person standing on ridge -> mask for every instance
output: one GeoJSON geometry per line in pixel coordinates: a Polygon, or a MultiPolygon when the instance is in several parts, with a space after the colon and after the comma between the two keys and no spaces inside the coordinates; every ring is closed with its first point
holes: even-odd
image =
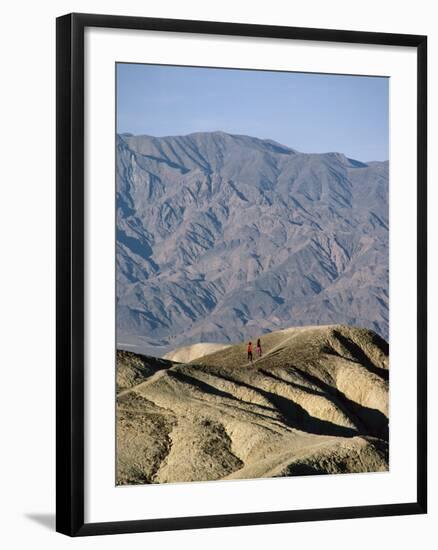
{"type": "Polygon", "coordinates": [[[253,359],[252,347],[252,343],[250,340],[247,347],[247,353],[248,363],[249,361],[252,365],[253,359]]]}
{"type": "Polygon", "coordinates": [[[259,337],[257,341],[257,346],[256,348],[257,352],[257,356],[260,358],[262,355],[261,341],[259,337]]]}

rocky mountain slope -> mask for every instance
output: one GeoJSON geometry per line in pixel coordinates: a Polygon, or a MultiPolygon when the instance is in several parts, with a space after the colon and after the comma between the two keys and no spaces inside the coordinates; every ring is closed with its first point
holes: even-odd
{"type": "Polygon", "coordinates": [[[388,347],[386,342],[372,331],[335,324],[335,326],[291,328],[262,336],[263,356],[248,365],[245,345],[234,345],[188,363],[176,363],[123,351],[117,351],[117,484],[157,483],[355,472],[384,471],[388,469],[388,347]]]}
{"type": "Polygon", "coordinates": [[[361,163],[337,153],[303,154],[269,140],[213,132],[166,138],[120,135],[117,140],[117,318],[119,347],[159,357],[182,345],[200,342],[230,343],[291,325],[344,323],[371,328],[384,337],[388,337],[388,162],[361,163]]]}

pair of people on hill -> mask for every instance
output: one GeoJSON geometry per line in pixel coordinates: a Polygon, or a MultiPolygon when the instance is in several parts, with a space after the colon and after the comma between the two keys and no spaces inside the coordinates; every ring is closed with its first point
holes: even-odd
{"type": "MultiPolygon", "coordinates": [[[[250,341],[248,342],[247,351],[248,360],[251,364],[253,361],[253,357],[252,342],[250,341]]],[[[258,337],[256,348],[257,356],[260,358],[262,355],[261,341],[258,337]]]]}

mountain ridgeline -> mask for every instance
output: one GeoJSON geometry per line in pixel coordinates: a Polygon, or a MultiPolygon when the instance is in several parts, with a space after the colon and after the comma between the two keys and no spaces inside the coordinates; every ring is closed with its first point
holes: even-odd
{"type": "Polygon", "coordinates": [[[118,347],[158,357],[182,345],[200,342],[232,343],[284,327],[343,323],[371,329],[388,339],[388,162],[358,162],[338,153],[303,154],[270,140],[213,132],[161,138],[125,134],[117,136],[117,313],[118,347]]]}

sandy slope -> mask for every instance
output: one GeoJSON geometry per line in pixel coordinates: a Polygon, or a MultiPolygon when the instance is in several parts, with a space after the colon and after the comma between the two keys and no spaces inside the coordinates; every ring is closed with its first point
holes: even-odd
{"type": "Polygon", "coordinates": [[[212,343],[200,343],[182,347],[167,353],[163,358],[169,360],[182,363],[189,362],[193,361],[206,355],[211,354],[229,347],[230,346],[226,344],[212,343]]]}
{"type": "Polygon", "coordinates": [[[246,360],[246,345],[242,343],[204,356],[191,363],[177,364],[124,352],[118,352],[118,484],[150,483],[331,473],[381,471],[388,470],[388,344],[372,331],[337,325],[336,326],[295,328],[264,335],[262,339],[264,355],[249,366],[246,360]]]}

